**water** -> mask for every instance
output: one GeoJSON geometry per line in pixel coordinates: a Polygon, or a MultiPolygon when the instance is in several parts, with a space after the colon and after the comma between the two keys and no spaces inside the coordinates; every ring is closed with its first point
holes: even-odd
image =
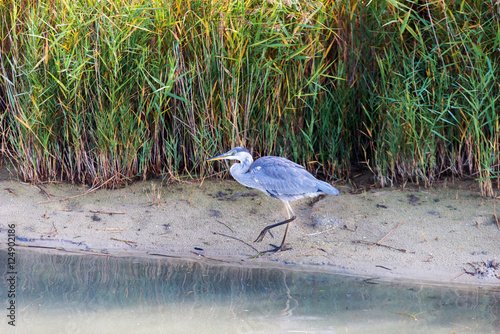
{"type": "MultiPolygon", "coordinates": [[[[164,258],[117,258],[101,256],[48,254],[23,250],[17,254],[18,271],[16,330],[7,324],[5,302],[0,325],[0,333],[318,333],[500,333],[500,289],[457,286],[441,286],[410,283],[385,282],[341,275],[293,271],[277,269],[249,268],[193,262],[174,261],[164,258]]],[[[0,251],[0,262],[4,268],[7,261],[5,251],[0,251]]]]}

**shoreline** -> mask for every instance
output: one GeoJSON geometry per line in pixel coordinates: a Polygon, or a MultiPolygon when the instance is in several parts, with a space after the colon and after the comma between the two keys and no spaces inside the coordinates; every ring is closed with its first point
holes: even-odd
{"type": "Polygon", "coordinates": [[[354,195],[349,186],[335,185],[342,193],[338,196],[326,196],[317,201],[305,199],[291,203],[299,219],[290,225],[287,243],[292,250],[250,258],[269,248],[269,243],[280,243],[284,229],[273,229],[274,239],[268,235],[261,244],[253,242],[262,228],[285,219],[285,209],[280,201],[268,197],[255,190],[246,188],[231,180],[223,181],[205,180],[204,182],[166,185],[156,180],[137,182],[116,190],[99,190],[85,195],[86,187],[66,184],[52,184],[41,187],[32,186],[7,177],[0,177],[0,202],[5,204],[0,208],[0,215],[5,218],[0,223],[1,248],[7,245],[8,224],[16,224],[17,249],[55,250],[62,254],[96,254],[108,256],[160,257],[164,256],[216,264],[266,267],[325,272],[366,277],[378,277],[382,280],[409,280],[429,283],[494,287],[500,284],[500,231],[495,220],[499,199],[481,198],[474,182],[441,183],[431,188],[418,187],[371,189],[354,195]]]}

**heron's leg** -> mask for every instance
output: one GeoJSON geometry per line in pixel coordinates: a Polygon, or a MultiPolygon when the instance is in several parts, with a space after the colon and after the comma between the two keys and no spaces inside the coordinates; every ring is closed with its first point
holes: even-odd
{"type": "Polygon", "coordinates": [[[283,201],[285,205],[285,207],[287,211],[288,219],[278,223],[265,227],[260,233],[255,242],[261,242],[265,236],[267,232],[276,227],[282,225],[287,224],[283,238],[280,246],[279,247],[272,245],[276,248],[263,252],[261,253],[276,252],[289,249],[291,248],[286,249],[283,247],[288,233],[289,227],[291,222],[295,221],[297,218],[292,209],[288,201],[283,201]]]}
{"type": "Polygon", "coordinates": [[[286,211],[287,209],[288,218],[290,219],[292,217],[296,217],[296,216],[293,211],[288,201],[283,201],[285,205],[286,211]]]}

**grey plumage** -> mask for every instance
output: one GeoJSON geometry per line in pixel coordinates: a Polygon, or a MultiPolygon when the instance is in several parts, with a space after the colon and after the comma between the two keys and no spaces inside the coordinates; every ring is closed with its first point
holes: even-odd
{"type": "Polygon", "coordinates": [[[296,219],[296,217],[288,202],[300,199],[306,197],[314,197],[324,194],[338,195],[339,191],[328,183],[318,180],[302,166],[282,157],[269,156],[261,157],[254,162],[250,153],[245,148],[237,147],[223,154],[206,160],[211,161],[224,159],[240,161],[231,166],[230,171],[231,175],[240,183],[245,186],[259,190],[274,198],[282,200],[286,207],[289,219],[283,222],[266,227],[261,233],[256,241],[261,241],[263,237],[269,229],[287,223],[287,228],[281,246],[276,250],[282,250],[288,229],[289,223],[296,219]]]}

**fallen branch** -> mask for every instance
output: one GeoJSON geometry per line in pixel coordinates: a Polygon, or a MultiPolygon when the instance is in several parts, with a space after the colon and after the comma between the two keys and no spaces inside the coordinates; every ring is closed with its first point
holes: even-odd
{"type": "Polygon", "coordinates": [[[230,238],[241,242],[253,249],[254,251],[259,252],[256,248],[244,241],[238,238],[231,236],[216,232],[212,232],[213,234],[222,236],[230,238]]]}
{"type": "Polygon", "coordinates": [[[101,255],[101,254],[103,255],[112,256],[109,252],[101,251],[89,250],[85,249],[80,251],[85,252],[101,255]]]}
{"type": "Polygon", "coordinates": [[[114,176],[113,176],[105,182],[98,186],[90,189],[84,193],[79,195],[72,196],[60,199],[55,200],[51,200],[47,201],[39,202],[39,204],[43,204],[55,202],[59,202],[73,199],[81,197],[89,194],[99,189],[108,183],[116,177],[114,176]]]}
{"type": "Polygon", "coordinates": [[[65,251],[67,250],[61,247],[56,247],[44,246],[32,245],[16,244],[17,247],[37,248],[43,249],[47,249],[58,250],[65,251]]]}
{"type": "Polygon", "coordinates": [[[15,191],[10,188],[5,188],[4,190],[11,194],[16,195],[14,196],[19,196],[15,191]]]}
{"type": "Polygon", "coordinates": [[[227,227],[230,231],[234,233],[233,229],[226,223],[225,223],[221,221],[217,220],[215,221],[227,227]]]}
{"type": "Polygon", "coordinates": [[[465,271],[460,274],[452,278],[451,281],[452,281],[458,278],[468,272],[464,270],[465,271]]]}
{"type": "Polygon", "coordinates": [[[392,269],[389,268],[381,265],[376,265],[376,267],[391,271],[392,269]]]}
{"type": "Polygon", "coordinates": [[[391,233],[403,223],[404,222],[400,222],[398,225],[391,230],[383,237],[371,246],[368,248],[372,248],[374,247],[379,243],[382,241],[391,233]]]}
{"type": "Polygon", "coordinates": [[[192,251],[190,252],[198,256],[211,260],[220,262],[229,263],[231,262],[223,260],[222,260],[209,257],[197,252],[192,251]]]}
{"type": "Polygon", "coordinates": [[[90,212],[100,214],[126,214],[126,212],[121,212],[109,211],[93,210],[89,210],[90,212]]]}
{"type": "Polygon", "coordinates": [[[133,243],[131,244],[136,244],[138,243],[134,241],[122,240],[123,239],[110,238],[110,240],[118,241],[128,243],[126,244],[133,243]]]}
{"type": "Polygon", "coordinates": [[[33,185],[34,187],[38,189],[45,194],[48,198],[50,200],[52,196],[55,196],[53,195],[52,195],[49,193],[42,187],[38,185],[33,185]]]}
{"type": "Polygon", "coordinates": [[[371,244],[374,246],[380,246],[395,250],[401,251],[402,252],[407,253],[409,252],[405,249],[396,248],[388,245],[377,243],[379,242],[373,242],[361,240],[354,240],[351,242],[356,243],[371,244]]]}
{"type": "Polygon", "coordinates": [[[307,254],[309,253],[316,250],[319,250],[327,254],[327,255],[331,255],[325,249],[318,247],[310,247],[312,248],[306,251],[288,258],[284,261],[288,261],[292,259],[297,257],[312,256],[324,256],[328,258],[326,255],[321,255],[307,254]]]}
{"type": "Polygon", "coordinates": [[[120,232],[122,231],[121,227],[117,227],[119,228],[110,228],[98,229],[95,230],[99,231],[113,231],[120,232]]]}

